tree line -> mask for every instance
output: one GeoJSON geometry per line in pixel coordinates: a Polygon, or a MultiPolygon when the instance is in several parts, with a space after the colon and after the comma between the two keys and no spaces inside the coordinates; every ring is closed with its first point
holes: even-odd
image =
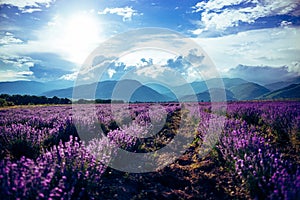
{"type": "Polygon", "coordinates": [[[100,104],[109,104],[113,103],[117,104],[119,103],[121,104],[125,102],[123,100],[119,100],[103,99],[88,100],[84,99],[80,99],[72,102],[75,104],[95,104],[93,103],[100,104]]]}
{"type": "Polygon", "coordinates": [[[59,98],[55,96],[51,98],[49,98],[45,96],[25,95],[18,95],[0,94],[0,107],[6,106],[21,105],[29,105],[48,104],[71,104],[72,102],[70,99],[66,98],[59,98]]]}

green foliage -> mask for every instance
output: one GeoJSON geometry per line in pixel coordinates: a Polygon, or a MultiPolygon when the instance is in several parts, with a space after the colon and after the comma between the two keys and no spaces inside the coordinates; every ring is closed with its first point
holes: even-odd
{"type": "Polygon", "coordinates": [[[6,147],[9,153],[11,158],[15,160],[18,160],[23,156],[27,157],[25,158],[35,159],[39,156],[40,152],[40,148],[38,145],[34,144],[29,141],[22,139],[17,139],[8,144],[8,146],[6,147]]]}
{"type": "Polygon", "coordinates": [[[80,99],[76,101],[73,101],[73,103],[78,104],[95,104],[93,103],[98,104],[121,104],[125,102],[123,100],[119,100],[103,99],[88,100],[86,99],[80,99]]]}
{"type": "Polygon", "coordinates": [[[70,104],[72,103],[71,100],[70,100],[66,98],[59,98],[55,96],[51,98],[48,98],[45,96],[18,95],[14,95],[2,94],[0,96],[0,107],[6,106],[21,105],[29,105],[48,104],[70,104]]]}
{"type": "Polygon", "coordinates": [[[14,103],[10,101],[6,101],[6,99],[2,98],[0,98],[0,107],[11,106],[15,105],[14,104],[14,103]]]}

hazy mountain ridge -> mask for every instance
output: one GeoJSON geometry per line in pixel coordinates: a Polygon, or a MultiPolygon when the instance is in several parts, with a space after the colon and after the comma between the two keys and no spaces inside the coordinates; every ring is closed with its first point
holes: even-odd
{"type": "MultiPolygon", "coordinates": [[[[134,102],[158,102],[173,101],[178,99],[181,101],[188,101],[198,99],[198,101],[210,101],[211,96],[216,97],[213,99],[225,99],[217,96],[226,93],[226,100],[242,100],[265,99],[288,98],[300,98],[299,84],[291,84],[286,87],[287,82],[282,83],[283,87],[277,90],[273,90],[269,88],[279,87],[280,82],[275,83],[272,85],[264,86],[238,78],[223,78],[221,82],[220,79],[212,79],[205,81],[198,81],[178,86],[172,87],[155,83],[143,84],[134,80],[106,81],[78,86],[74,89],[72,82],[51,82],[45,83],[30,81],[0,82],[0,93],[13,94],[44,95],[43,96],[51,97],[56,96],[62,98],[109,99],[122,100],[134,102]]],[[[290,81],[291,82],[300,82],[300,77],[290,81]]]]}
{"type": "Polygon", "coordinates": [[[52,90],[58,90],[64,88],[70,87],[74,84],[73,83],[72,81],[66,81],[60,80],[62,81],[54,81],[48,82],[42,83],[44,82],[30,81],[20,81],[4,82],[0,82],[0,93],[3,94],[11,94],[9,95],[17,94],[26,95],[24,94],[31,95],[41,95],[46,92],[52,90]]]}
{"type": "Polygon", "coordinates": [[[44,93],[45,96],[51,96],[55,95],[59,97],[63,97],[79,99],[108,99],[121,100],[135,102],[150,102],[169,101],[173,101],[174,99],[170,97],[164,95],[144,85],[137,81],[133,80],[123,80],[121,81],[105,81],[97,83],[82,85],[76,87],[73,94],[73,87],[68,88],[60,90],[55,90],[44,93]]]}
{"type": "Polygon", "coordinates": [[[229,90],[233,93],[235,98],[239,100],[251,100],[259,98],[260,96],[270,92],[270,90],[258,84],[250,82],[246,83],[245,83],[231,87],[229,90]]]}
{"type": "Polygon", "coordinates": [[[300,84],[292,84],[288,86],[278,90],[273,91],[262,96],[261,98],[266,99],[277,99],[294,98],[300,98],[300,84]]]}
{"type": "Polygon", "coordinates": [[[33,81],[16,81],[12,82],[1,82],[0,85],[0,93],[5,94],[21,94],[21,95],[25,94],[34,95],[38,95],[45,91],[45,84],[39,82],[33,81]]]}
{"type": "MultiPolygon", "coordinates": [[[[247,83],[248,82],[244,80],[239,78],[223,78],[222,80],[223,82],[220,81],[220,79],[215,78],[204,81],[195,81],[189,84],[188,83],[186,84],[175,87],[172,89],[173,93],[178,95],[181,97],[188,96],[186,95],[191,95],[187,89],[191,88],[192,89],[193,89],[195,94],[198,94],[206,92],[210,88],[220,88],[224,87],[224,88],[228,89],[231,87],[245,83],[247,83]]],[[[166,93],[166,95],[169,95],[169,93],[166,93]]]]}
{"type": "Polygon", "coordinates": [[[195,101],[196,98],[199,102],[205,102],[210,101],[212,100],[217,102],[220,101],[224,101],[225,99],[228,101],[233,101],[237,100],[234,96],[234,95],[231,91],[224,89],[226,90],[224,90],[220,88],[211,88],[211,89],[201,93],[197,93],[196,95],[187,95],[179,99],[181,101],[195,101]],[[224,94],[226,96],[221,96],[224,94]]]}
{"type": "Polygon", "coordinates": [[[274,83],[265,85],[265,87],[269,89],[271,91],[273,91],[281,89],[293,84],[299,84],[300,82],[300,77],[298,77],[291,80],[287,81],[274,82],[276,83],[274,83]]]}

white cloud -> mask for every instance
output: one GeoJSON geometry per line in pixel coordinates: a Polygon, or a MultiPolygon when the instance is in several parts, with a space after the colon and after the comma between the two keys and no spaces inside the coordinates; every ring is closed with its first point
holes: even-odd
{"type": "Polygon", "coordinates": [[[112,78],[113,76],[116,72],[116,70],[114,69],[109,68],[107,72],[108,72],[109,77],[112,78]]]}
{"type": "Polygon", "coordinates": [[[297,72],[293,71],[288,67],[287,66],[277,67],[276,68],[268,66],[252,66],[238,65],[237,67],[231,68],[228,72],[228,76],[231,77],[237,77],[250,81],[265,85],[266,84],[272,83],[280,81],[289,81],[294,78],[298,77],[300,75],[300,71],[297,72]]]}
{"type": "Polygon", "coordinates": [[[22,10],[22,13],[28,13],[39,12],[43,10],[39,8],[28,8],[30,9],[26,9],[22,10]]]}
{"type": "Polygon", "coordinates": [[[137,69],[135,73],[139,76],[143,76],[153,78],[151,79],[156,79],[160,76],[164,75],[165,71],[168,71],[168,68],[162,66],[156,65],[151,65],[149,66],[145,66],[138,69],[137,69]]]}
{"type": "Polygon", "coordinates": [[[0,17],[2,17],[6,19],[10,19],[9,18],[6,14],[2,13],[1,15],[0,13],[0,17]]]}
{"type": "Polygon", "coordinates": [[[31,71],[23,71],[15,73],[18,75],[24,76],[28,76],[33,75],[33,72],[31,71]]]}
{"type": "Polygon", "coordinates": [[[28,76],[31,76],[33,73],[30,71],[18,71],[8,70],[2,71],[1,69],[0,74],[0,80],[3,81],[9,81],[24,80],[28,80],[28,76]]]}
{"type": "Polygon", "coordinates": [[[247,31],[221,37],[213,38],[197,38],[195,39],[213,61],[220,71],[225,71],[240,64],[251,66],[275,66],[273,67],[289,66],[296,70],[293,63],[300,63],[300,50],[299,41],[300,27],[285,27],[247,31]]]}
{"type": "Polygon", "coordinates": [[[204,10],[215,10],[213,11],[219,10],[226,6],[235,5],[237,5],[243,2],[245,0],[226,0],[228,1],[221,0],[217,0],[211,1],[211,0],[207,2],[202,1],[197,3],[194,7],[195,11],[193,12],[198,12],[204,10]]]}
{"type": "Polygon", "coordinates": [[[127,54],[118,59],[118,62],[123,63],[127,66],[131,66],[142,67],[151,64],[159,65],[163,65],[167,63],[167,60],[172,58],[176,57],[176,55],[169,52],[166,52],[161,50],[145,49],[147,50],[141,49],[138,50],[140,51],[137,51],[130,53],[127,54]]]}
{"type": "Polygon", "coordinates": [[[37,9],[41,7],[41,6],[50,7],[51,3],[53,3],[57,0],[3,0],[5,1],[0,1],[0,5],[9,5],[13,6],[18,7],[18,9],[22,11],[22,13],[31,13],[37,11],[41,11],[41,9],[37,9]]]}
{"type": "Polygon", "coordinates": [[[35,61],[31,58],[26,56],[15,56],[9,55],[11,56],[4,55],[0,55],[0,59],[3,63],[8,64],[16,68],[21,68],[28,69],[28,67],[32,67],[33,66],[35,61]]]}
{"type": "Polygon", "coordinates": [[[190,32],[195,35],[200,35],[204,30],[205,29],[197,28],[199,29],[191,30],[190,32]]]}
{"type": "Polygon", "coordinates": [[[0,39],[0,45],[4,45],[13,44],[21,43],[24,42],[20,39],[14,37],[13,34],[12,34],[8,32],[6,32],[4,36],[1,38],[0,39]]]}
{"type": "MultiPolygon", "coordinates": [[[[201,19],[202,29],[207,30],[214,29],[221,30],[225,30],[231,27],[238,26],[240,22],[249,23],[254,23],[258,18],[270,16],[291,14],[289,15],[299,15],[300,5],[300,1],[288,0],[283,1],[281,0],[264,0],[260,1],[256,0],[229,0],[225,1],[221,0],[211,0],[207,2],[201,2],[197,3],[194,7],[194,12],[201,12],[201,19]]],[[[201,33],[199,30],[195,33],[201,33]]]]}
{"type": "Polygon", "coordinates": [[[71,81],[76,80],[77,76],[78,76],[78,72],[74,72],[74,73],[64,75],[58,79],[64,80],[68,80],[71,81]]]}
{"type": "Polygon", "coordinates": [[[49,7],[52,2],[55,2],[55,0],[3,0],[5,1],[0,1],[0,5],[8,5],[15,6],[21,9],[24,9],[26,7],[34,7],[36,8],[41,6],[39,5],[46,5],[44,6],[49,7]]]}
{"type": "Polygon", "coordinates": [[[116,14],[123,17],[123,21],[131,21],[132,17],[133,16],[138,15],[138,12],[130,7],[127,6],[123,8],[119,7],[115,8],[106,8],[102,11],[99,11],[98,14],[108,14],[108,13],[112,14],[116,14]]]}
{"type": "Polygon", "coordinates": [[[294,72],[298,73],[299,76],[300,74],[300,61],[296,62],[298,61],[294,62],[292,62],[291,65],[288,66],[289,73],[290,72],[294,72]]]}
{"type": "Polygon", "coordinates": [[[292,22],[286,21],[282,21],[280,25],[281,27],[285,27],[293,25],[292,24],[292,22]]]}

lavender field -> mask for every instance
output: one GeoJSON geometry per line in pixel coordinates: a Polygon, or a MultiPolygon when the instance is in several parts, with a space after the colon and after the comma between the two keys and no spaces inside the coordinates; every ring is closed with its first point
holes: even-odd
{"type": "Polygon", "coordinates": [[[216,112],[209,103],[169,103],[157,105],[151,104],[110,104],[80,105],[75,108],[70,105],[62,106],[37,106],[0,109],[0,191],[1,199],[300,199],[300,102],[289,101],[281,102],[235,102],[227,104],[227,109],[216,112]],[[192,142],[182,139],[171,147],[184,148],[182,155],[170,161],[168,154],[151,154],[153,165],[158,167],[156,171],[147,170],[142,173],[130,173],[131,168],[136,164],[126,160],[122,162],[123,170],[114,169],[110,163],[114,163],[118,152],[114,149],[119,148],[129,152],[144,154],[157,151],[169,145],[177,136],[181,138],[192,137],[192,142]],[[209,138],[210,131],[220,132],[213,135],[214,139],[209,138]],[[212,127],[221,122],[221,126],[212,127]],[[123,112],[126,105],[128,112],[123,112]]]}

